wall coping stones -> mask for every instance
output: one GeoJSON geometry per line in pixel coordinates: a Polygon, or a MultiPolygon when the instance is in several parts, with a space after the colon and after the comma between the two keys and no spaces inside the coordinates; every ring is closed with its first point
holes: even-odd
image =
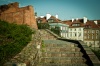
{"type": "Polygon", "coordinates": [[[93,66],[100,66],[100,62],[96,55],[95,55],[89,47],[85,47],[82,45],[85,45],[85,43],[81,41],[78,42],[84,47],[83,48],[91,61],[93,64],[93,66]]]}
{"type": "Polygon", "coordinates": [[[44,29],[53,35],[57,38],[61,38],[61,37],[51,31],[47,29],[44,29]]]}

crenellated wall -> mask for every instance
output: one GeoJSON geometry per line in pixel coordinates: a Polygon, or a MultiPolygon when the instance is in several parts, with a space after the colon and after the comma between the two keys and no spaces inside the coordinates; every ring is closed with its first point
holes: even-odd
{"type": "Polygon", "coordinates": [[[15,2],[16,3],[11,3],[5,6],[0,8],[0,20],[8,21],[10,23],[22,24],[26,24],[31,27],[37,29],[37,25],[36,20],[34,14],[34,10],[32,6],[28,6],[20,8],[19,7],[19,3],[15,2]]]}

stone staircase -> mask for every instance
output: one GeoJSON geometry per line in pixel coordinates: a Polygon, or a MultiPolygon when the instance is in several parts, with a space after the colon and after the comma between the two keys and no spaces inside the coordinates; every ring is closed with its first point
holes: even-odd
{"type": "Polygon", "coordinates": [[[46,40],[52,39],[55,40],[58,39],[53,35],[47,31],[42,29],[37,31],[41,32],[40,33],[42,41],[43,40],[47,39],[46,40]]]}
{"type": "Polygon", "coordinates": [[[64,41],[60,39],[58,40],[59,37],[55,35],[53,35],[50,31],[44,30],[38,30],[37,29],[36,34],[32,35],[32,40],[22,51],[9,61],[3,65],[6,66],[100,66],[100,64],[98,60],[97,59],[97,58],[93,53],[84,43],[80,42],[82,44],[78,44],[78,43],[74,41],[75,42],[71,43],[73,41],[68,42],[70,41],[64,41]],[[37,47],[39,44],[41,47],[39,50],[37,47]],[[82,45],[82,47],[79,46],[82,45]],[[16,65],[13,65],[14,64],[16,65]]]}
{"type": "Polygon", "coordinates": [[[44,40],[43,43],[44,41],[43,45],[44,44],[42,48],[41,46],[41,53],[42,51],[40,61],[38,65],[36,66],[88,66],[86,63],[87,60],[82,56],[85,54],[82,53],[80,47],[79,49],[78,45],[73,43],[59,40],[44,40]]]}

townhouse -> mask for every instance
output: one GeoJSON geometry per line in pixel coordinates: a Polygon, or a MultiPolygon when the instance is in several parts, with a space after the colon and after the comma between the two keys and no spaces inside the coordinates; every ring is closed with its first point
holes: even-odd
{"type": "Polygon", "coordinates": [[[84,38],[83,36],[84,40],[83,41],[90,47],[100,47],[100,29],[97,23],[97,21],[90,21],[86,22],[86,24],[84,26],[84,38]]]}

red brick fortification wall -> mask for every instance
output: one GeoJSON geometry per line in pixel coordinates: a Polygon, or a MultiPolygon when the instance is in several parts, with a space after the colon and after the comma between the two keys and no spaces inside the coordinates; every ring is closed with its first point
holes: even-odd
{"type": "Polygon", "coordinates": [[[34,10],[32,6],[28,6],[20,8],[19,7],[19,3],[15,2],[16,3],[12,3],[8,4],[5,8],[4,6],[3,9],[0,9],[0,20],[8,21],[10,23],[22,24],[26,24],[31,27],[37,29],[37,25],[34,13],[34,10]]]}

